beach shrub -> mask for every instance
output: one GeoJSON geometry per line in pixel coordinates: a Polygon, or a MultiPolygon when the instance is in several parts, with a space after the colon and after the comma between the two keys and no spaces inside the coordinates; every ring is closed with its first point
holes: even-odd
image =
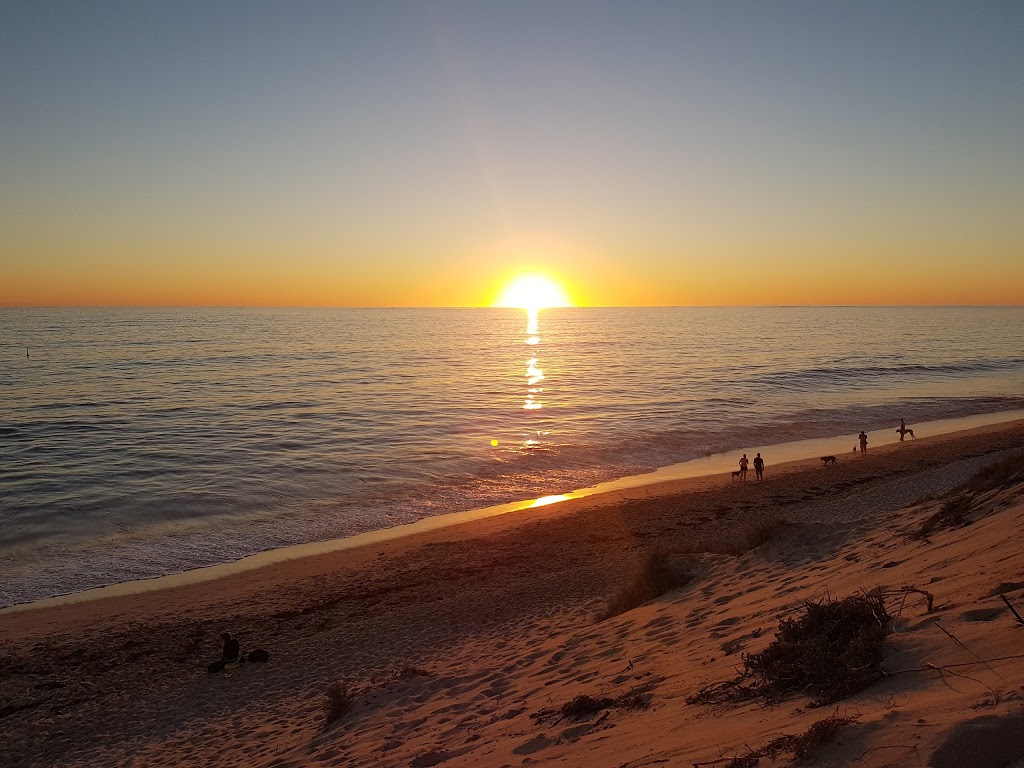
{"type": "Polygon", "coordinates": [[[774,640],[762,651],[744,657],[745,674],[752,678],[761,696],[769,700],[778,700],[791,693],[807,693],[819,704],[831,703],[862,689],[881,677],[885,638],[891,633],[891,620],[880,593],[866,593],[839,600],[805,601],[802,615],[782,620],[774,640]]]}
{"type": "Polygon", "coordinates": [[[760,546],[774,537],[787,523],[785,519],[778,517],[767,517],[754,525],[742,528],[729,538],[715,540],[707,544],[701,551],[739,556],[760,546]]]}
{"type": "Polygon", "coordinates": [[[762,519],[755,524],[735,531],[730,536],[692,540],[673,546],[662,544],[649,551],[628,583],[617,593],[609,599],[605,608],[596,618],[599,622],[631,610],[659,597],[671,590],[684,586],[693,579],[693,574],[672,566],[671,560],[673,556],[700,554],[716,554],[738,556],[758,547],[769,540],[788,523],[785,519],[773,516],[762,519]]]}
{"type": "Polygon", "coordinates": [[[648,552],[639,567],[625,587],[609,599],[605,609],[598,615],[598,622],[624,613],[659,597],[671,590],[685,585],[692,579],[692,575],[672,568],[669,559],[676,552],[667,548],[659,547],[648,552]]]}
{"type": "Polygon", "coordinates": [[[1015,482],[1024,481],[1024,451],[1015,451],[1003,458],[984,467],[962,483],[953,488],[945,495],[947,499],[934,514],[924,520],[915,537],[922,539],[939,530],[961,527],[971,522],[971,514],[979,509],[979,503],[982,510],[975,517],[983,516],[985,504],[983,495],[993,491],[997,491],[1010,487],[1015,482]]]}
{"type": "Polygon", "coordinates": [[[786,519],[778,516],[767,516],[750,525],[744,526],[725,533],[706,538],[702,537],[671,548],[672,554],[715,554],[739,556],[760,546],[770,540],[789,523],[786,519]]]}
{"type": "Polygon", "coordinates": [[[835,713],[829,717],[814,723],[802,734],[795,735],[785,734],[776,738],[757,748],[749,748],[743,753],[734,757],[725,764],[725,768],[755,768],[763,757],[773,761],[785,754],[790,754],[795,761],[806,761],[813,757],[826,745],[831,742],[841,729],[856,721],[857,716],[842,716],[835,713]]]}
{"type": "Polygon", "coordinates": [[[1024,480],[1024,451],[1014,451],[1006,457],[987,466],[976,472],[973,476],[950,491],[948,495],[956,495],[964,493],[978,494],[1008,486],[1016,480],[1024,480]]]}
{"type": "Polygon", "coordinates": [[[334,683],[329,686],[326,692],[325,711],[326,721],[326,725],[329,726],[341,719],[351,711],[353,704],[353,700],[349,694],[347,687],[344,683],[339,681],[334,683]]]}
{"type": "Polygon", "coordinates": [[[948,500],[942,504],[938,511],[924,520],[917,534],[917,538],[925,538],[937,530],[959,527],[966,524],[968,516],[972,508],[971,497],[966,494],[960,494],[948,500]]]}
{"type": "Polygon", "coordinates": [[[577,696],[557,709],[546,708],[530,716],[539,722],[550,720],[557,715],[559,719],[567,717],[575,719],[588,716],[609,709],[646,709],[651,701],[651,695],[647,693],[627,693],[614,698],[600,697],[593,697],[585,694],[577,696]]]}
{"type": "Polygon", "coordinates": [[[735,702],[757,697],[773,704],[792,694],[808,694],[817,706],[834,702],[861,690],[882,676],[885,638],[891,633],[891,619],[880,592],[872,592],[850,596],[841,600],[804,601],[800,615],[782,620],[774,640],[762,651],[744,656],[744,669],[736,678],[709,686],[688,699],[689,703],[735,702]]]}
{"type": "Polygon", "coordinates": [[[596,698],[586,695],[578,695],[560,708],[560,712],[563,716],[570,717],[580,717],[596,713],[603,710],[613,707],[615,703],[613,699],[609,698],[596,698]]]}

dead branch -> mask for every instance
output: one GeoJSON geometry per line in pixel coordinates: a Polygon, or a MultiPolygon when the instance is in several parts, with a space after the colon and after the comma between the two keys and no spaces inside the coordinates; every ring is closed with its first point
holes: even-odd
{"type": "MultiPolygon", "coordinates": [[[[942,665],[946,669],[972,666],[980,664],[989,664],[1002,661],[1024,659],[1024,653],[1000,657],[996,657],[989,659],[981,659],[976,661],[942,665]]],[[[929,671],[933,669],[933,666],[925,666],[923,667],[909,668],[886,673],[887,676],[894,676],[907,673],[929,671]]]]}
{"type": "Polygon", "coordinates": [[[854,762],[859,762],[867,755],[870,753],[887,749],[908,749],[914,751],[916,754],[918,747],[915,745],[884,745],[878,747],[870,748],[864,751],[861,755],[854,759],[854,762]]]}
{"type": "Polygon", "coordinates": [[[966,646],[957,638],[953,634],[948,631],[940,624],[938,618],[932,623],[951,639],[957,646],[966,650],[966,646]]]}
{"type": "Polygon", "coordinates": [[[999,596],[1010,610],[1014,616],[1018,624],[1024,625],[1024,620],[1017,611],[1007,598],[1005,594],[1000,594],[999,596]]]}
{"type": "Polygon", "coordinates": [[[976,682],[989,690],[993,698],[993,707],[999,700],[998,694],[992,687],[980,680],[954,671],[945,667],[928,662],[925,665],[942,674],[947,672],[951,675],[976,682]]]}
{"type": "MultiPolygon", "coordinates": [[[[941,625],[937,619],[933,622],[940,630],[953,640],[956,645],[964,649],[980,662],[984,663],[980,656],[964,644],[941,625]]],[[[997,672],[997,676],[999,676],[997,672]]]]}
{"type": "Polygon", "coordinates": [[[933,612],[934,608],[934,595],[928,591],[913,587],[904,587],[903,590],[905,594],[914,593],[919,594],[925,597],[927,601],[927,607],[926,612],[929,613],[933,612]]]}
{"type": "Polygon", "coordinates": [[[902,596],[901,602],[899,607],[893,619],[894,631],[895,633],[895,624],[900,620],[907,596],[910,593],[905,591],[902,596]]]}

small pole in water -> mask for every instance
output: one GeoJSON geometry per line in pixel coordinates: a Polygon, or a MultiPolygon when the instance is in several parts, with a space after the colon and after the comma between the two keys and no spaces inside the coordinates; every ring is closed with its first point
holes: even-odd
{"type": "Polygon", "coordinates": [[[29,357],[29,347],[26,347],[26,359],[30,358],[29,357]]]}

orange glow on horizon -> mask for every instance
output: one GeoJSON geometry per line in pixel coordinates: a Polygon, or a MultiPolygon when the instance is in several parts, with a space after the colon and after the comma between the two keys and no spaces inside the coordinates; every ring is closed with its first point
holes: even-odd
{"type": "Polygon", "coordinates": [[[1024,262],[996,252],[970,270],[964,269],[957,249],[930,249],[928,260],[879,248],[865,255],[859,243],[842,243],[818,250],[762,246],[753,258],[753,247],[715,248],[708,244],[663,251],[631,250],[621,246],[541,246],[517,241],[499,248],[428,249],[374,252],[373,258],[353,259],[341,248],[319,247],[287,261],[277,248],[245,249],[228,259],[214,247],[200,248],[185,256],[175,247],[152,248],[142,243],[132,250],[146,257],[131,259],[113,245],[107,253],[85,248],[52,252],[0,246],[0,306],[270,306],[383,307],[707,306],[844,305],[1020,305],[1024,300],[1024,262]],[[393,262],[398,266],[386,275],[379,265],[393,262]],[[535,277],[533,286],[518,280],[535,277]]]}

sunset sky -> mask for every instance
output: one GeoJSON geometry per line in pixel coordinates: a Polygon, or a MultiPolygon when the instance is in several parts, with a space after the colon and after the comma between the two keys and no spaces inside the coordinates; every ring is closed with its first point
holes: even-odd
{"type": "Polygon", "coordinates": [[[618,2],[136,2],[0,1],[0,305],[107,304],[474,306],[492,304],[509,280],[526,272],[546,274],[581,305],[739,304],[1024,304],[1024,2],[618,2]]]}

